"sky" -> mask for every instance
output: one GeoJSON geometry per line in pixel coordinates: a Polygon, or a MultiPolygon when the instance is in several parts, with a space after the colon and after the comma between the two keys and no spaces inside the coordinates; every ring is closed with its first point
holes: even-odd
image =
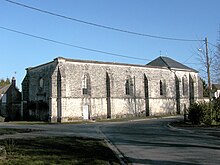
{"type": "MultiPolygon", "coordinates": [[[[204,42],[200,41],[184,41],[168,40],[138,35],[116,31],[87,24],[51,15],[17,5],[4,0],[0,0],[0,78],[11,78],[15,76],[17,80],[17,86],[21,89],[21,84],[26,72],[25,68],[36,66],[51,61],[55,58],[60,57],[75,59],[103,61],[108,62],[115,62],[133,64],[146,64],[160,56],[167,56],[199,71],[203,67],[198,60],[198,48],[204,48],[204,42]],[[7,30],[6,29],[12,30],[80,47],[131,57],[141,58],[143,60],[128,58],[124,58],[108,54],[95,52],[43,40],[7,30]]],[[[206,36],[209,42],[216,45],[220,37],[220,0],[13,0],[13,1],[39,9],[79,20],[132,32],[162,37],[175,38],[194,40],[204,40],[206,36]]],[[[209,49],[215,52],[215,47],[209,44],[209,49]]]]}

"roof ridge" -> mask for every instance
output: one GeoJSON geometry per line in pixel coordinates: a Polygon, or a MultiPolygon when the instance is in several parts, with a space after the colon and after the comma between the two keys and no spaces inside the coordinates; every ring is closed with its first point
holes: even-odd
{"type": "Polygon", "coordinates": [[[175,69],[173,70],[177,69],[186,70],[195,72],[199,72],[185,65],[180,62],[173,59],[169,57],[161,56],[159,56],[159,57],[155,59],[146,65],[155,66],[159,66],[167,68],[170,70],[171,69],[175,69]]]}
{"type": "Polygon", "coordinates": [[[161,59],[167,66],[169,70],[171,68],[165,61],[162,56],[160,56],[161,59]]]}

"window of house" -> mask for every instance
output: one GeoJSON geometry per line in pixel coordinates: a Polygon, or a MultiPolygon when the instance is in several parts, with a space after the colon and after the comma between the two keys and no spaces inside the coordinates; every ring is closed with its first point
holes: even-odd
{"type": "Polygon", "coordinates": [[[1,94],[2,103],[6,103],[7,101],[7,95],[5,94],[1,94]]]}
{"type": "Polygon", "coordinates": [[[126,95],[130,95],[130,86],[128,78],[125,83],[125,91],[126,95]]]}
{"type": "Polygon", "coordinates": [[[186,89],[185,82],[185,78],[183,76],[182,80],[183,88],[183,95],[186,95],[186,89]]]}
{"type": "Polygon", "coordinates": [[[107,72],[106,73],[106,91],[107,97],[110,97],[110,91],[111,87],[110,84],[110,78],[107,72]]]}
{"type": "Polygon", "coordinates": [[[163,84],[161,80],[160,81],[160,95],[163,95],[163,84]]]}
{"type": "Polygon", "coordinates": [[[188,89],[188,85],[186,76],[182,77],[182,85],[183,95],[187,95],[188,89]]]}
{"type": "Polygon", "coordinates": [[[166,92],[166,85],[164,81],[163,83],[160,79],[160,85],[159,83],[160,87],[160,94],[161,96],[165,96],[166,92]]]}
{"type": "Polygon", "coordinates": [[[144,86],[145,98],[148,98],[149,97],[148,88],[148,80],[145,74],[144,75],[144,86]]]}
{"type": "Polygon", "coordinates": [[[182,79],[182,85],[183,95],[185,95],[185,85],[184,76],[182,79]]]}
{"type": "Polygon", "coordinates": [[[44,81],[43,78],[40,78],[39,81],[39,89],[42,90],[44,85],[44,81]]]}
{"type": "Polygon", "coordinates": [[[125,82],[125,94],[128,95],[133,95],[133,86],[132,79],[131,78],[127,78],[125,82]]]}
{"type": "Polygon", "coordinates": [[[84,75],[82,79],[82,91],[83,95],[85,95],[89,94],[88,89],[88,84],[89,82],[88,75],[84,75]]]}

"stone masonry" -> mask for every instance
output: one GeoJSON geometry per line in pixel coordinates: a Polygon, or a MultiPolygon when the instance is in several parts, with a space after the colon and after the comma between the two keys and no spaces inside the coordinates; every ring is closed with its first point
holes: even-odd
{"type": "Polygon", "coordinates": [[[69,122],[80,119],[118,118],[130,116],[145,116],[154,115],[177,114],[183,114],[185,109],[189,106],[190,103],[202,98],[200,80],[198,76],[198,72],[189,68],[173,68],[161,66],[139,65],[81,60],[68,59],[59,57],[48,63],[32,68],[28,68],[26,76],[22,84],[23,90],[23,97],[24,117],[39,120],[47,120],[51,122],[69,122]]]}

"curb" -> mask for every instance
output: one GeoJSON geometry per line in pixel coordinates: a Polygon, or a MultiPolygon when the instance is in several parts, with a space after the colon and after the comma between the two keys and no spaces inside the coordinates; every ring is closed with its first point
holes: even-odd
{"type": "Polygon", "coordinates": [[[96,129],[97,133],[101,134],[101,135],[108,146],[114,153],[119,160],[121,165],[126,165],[125,160],[126,160],[124,156],[116,146],[111,142],[109,138],[107,138],[107,136],[100,130],[100,126],[97,126],[96,129]]]}
{"type": "Polygon", "coordinates": [[[164,116],[159,117],[155,117],[149,118],[140,119],[128,120],[131,122],[136,122],[141,121],[150,120],[163,119],[167,119],[171,118],[182,117],[179,115],[175,116],[166,116],[162,117],[164,116]]]}
{"type": "Polygon", "coordinates": [[[168,123],[167,126],[169,129],[176,131],[182,131],[190,133],[194,133],[194,131],[180,128],[174,127],[169,124],[171,123],[168,123]]]}

